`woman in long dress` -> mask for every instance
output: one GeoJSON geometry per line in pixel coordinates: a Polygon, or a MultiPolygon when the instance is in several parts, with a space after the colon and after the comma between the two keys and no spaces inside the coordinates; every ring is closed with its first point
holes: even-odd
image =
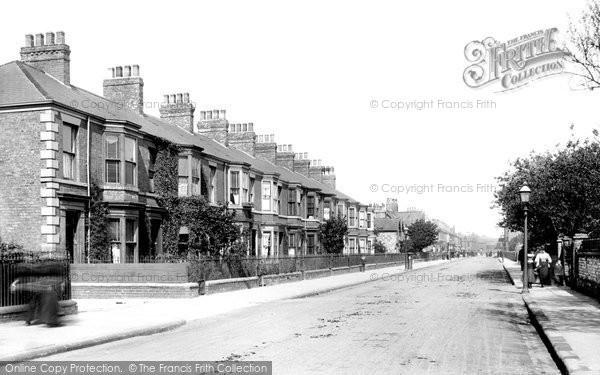
{"type": "Polygon", "coordinates": [[[536,270],[537,268],[539,272],[541,288],[545,285],[551,285],[550,270],[550,265],[552,260],[549,254],[542,248],[535,258],[536,270]]]}
{"type": "Polygon", "coordinates": [[[533,252],[529,251],[527,255],[527,269],[528,287],[531,288],[533,282],[534,283],[536,279],[535,271],[534,273],[535,267],[534,256],[533,252]]]}

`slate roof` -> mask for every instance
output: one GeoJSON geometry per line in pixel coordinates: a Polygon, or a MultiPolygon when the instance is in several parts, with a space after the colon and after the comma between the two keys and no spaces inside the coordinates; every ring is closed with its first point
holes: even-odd
{"type": "Polygon", "coordinates": [[[141,131],[153,136],[163,138],[183,146],[201,147],[204,153],[218,158],[236,163],[246,163],[256,170],[264,173],[278,174],[281,179],[289,183],[299,183],[306,187],[320,190],[323,194],[335,195],[340,199],[345,199],[352,203],[360,203],[347,195],[316,180],[235,149],[229,148],[214,140],[200,134],[193,134],[170,123],[146,114],[140,115],[123,107],[119,104],[73,85],[66,85],[45,72],[20,61],[14,61],[0,66],[0,106],[4,106],[55,102],[109,122],[127,122],[139,126],[141,131]]]}

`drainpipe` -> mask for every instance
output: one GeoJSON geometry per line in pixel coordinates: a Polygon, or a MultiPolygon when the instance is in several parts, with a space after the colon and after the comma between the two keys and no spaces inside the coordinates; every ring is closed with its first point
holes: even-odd
{"type": "Polygon", "coordinates": [[[87,263],[90,263],[89,253],[90,255],[91,245],[91,206],[90,208],[91,202],[91,147],[91,124],[89,115],[87,117],[87,165],[86,171],[87,177],[87,185],[88,207],[87,246],[87,263]]]}

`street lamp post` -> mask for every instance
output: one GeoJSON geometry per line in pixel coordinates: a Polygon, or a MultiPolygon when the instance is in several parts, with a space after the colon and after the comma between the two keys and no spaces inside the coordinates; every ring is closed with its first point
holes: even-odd
{"type": "Polygon", "coordinates": [[[408,227],[404,226],[403,226],[402,230],[403,232],[403,240],[402,245],[405,255],[405,268],[406,270],[410,269],[408,251],[407,245],[408,227]]]}
{"type": "Polygon", "coordinates": [[[523,267],[523,280],[522,293],[529,293],[528,268],[527,262],[528,256],[528,207],[531,191],[527,184],[525,183],[519,192],[521,202],[524,206],[524,236],[523,267]]]}

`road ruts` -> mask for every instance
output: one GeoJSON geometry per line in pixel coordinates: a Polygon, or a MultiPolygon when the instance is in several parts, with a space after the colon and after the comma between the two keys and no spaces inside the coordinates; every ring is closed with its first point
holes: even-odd
{"type": "Polygon", "coordinates": [[[479,257],[460,260],[394,277],[374,272],[374,282],[314,297],[264,304],[190,324],[172,332],[127,340],[45,358],[57,360],[272,360],[275,374],[555,374],[559,372],[546,349],[529,322],[518,290],[510,284],[497,259],[479,257]]]}

